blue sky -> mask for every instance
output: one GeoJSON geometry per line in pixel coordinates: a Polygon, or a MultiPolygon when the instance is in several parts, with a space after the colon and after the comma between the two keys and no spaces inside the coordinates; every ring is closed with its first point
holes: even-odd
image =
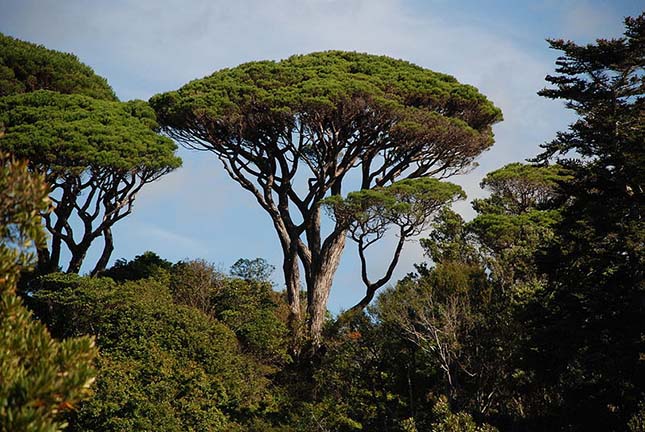
{"type": "MultiPolygon", "coordinates": [[[[483,195],[477,185],[486,172],[537,154],[540,145],[573,120],[560,103],[539,98],[535,93],[544,86],[544,76],[552,71],[557,52],[549,50],[545,38],[563,38],[583,42],[622,34],[622,17],[639,14],[643,9],[641,1],[542,0],[526,1],[370,0],[33,0],[0,0],[0,32],[74,54],[107,79],[121,99],[146,99],[159,92],[175,89],[188,81],[246,61],[284,58],[294,54],[331,49],[354,50],[406,59],[430,69],[454,75],[459,80],[476,86],[502,109],[506,120],[495,127],[496,144],[478,160],[479,167],[466,175],[450,179],[464,187],[470,199],[483,195]]],[[[131,258],[149,249],[169,260],[204,258],[226,269],[240,257],[263,257],[279,268],[281,253],[269,219],[248,194],[226,177],[214,157],[180,150],[185,166],[142,191],[133,214],[116,225],[114,258],[131,258]]],[[[362,294],[355,249],[349,243],[330,298],[330,308],[334,311],[351,306],[362,294]]],[[[408,243],[394,279],[413,271],[413,264],[424,259],[416,242],[408,243]]],[[[376,272],[385,266],[392,248],[387,241],[373,250],[372,270],[376,272]]],[[[455,207],[467,217],[473,214],[467,201],[455,207]]],[[[275,274],[276,283],[280,284],[280,274],[275,274]]]]}

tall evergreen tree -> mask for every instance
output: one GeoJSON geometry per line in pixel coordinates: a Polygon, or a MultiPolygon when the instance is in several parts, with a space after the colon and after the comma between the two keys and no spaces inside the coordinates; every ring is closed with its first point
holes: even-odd
{"type": "Polygon", "coordinates": [[[578,113],[579,119],[544,147],[546,151],[537,159],[544,162],[555,159],[573,172],[573,180],[563,185],[571,199],[564,211],[562,222],[556,228],[557,239],[542,266],[549,279],[547,308],[538,314],[537,333],[534,342],[538,353],[537,366],[543,380],[553,386],[556,408],[552,426],[567,430],[626,430],[626,425],[643,396],[644,370],[642,356],[645,351],[643,344],[645,241],[643,180],[645,176],[645,18],[645,14],[635,18],[627,18],[624,37],[609,40],[599,39],[593,44],[582,46],[570,41],[550,40],[551,47],[563,51],[557,62],[556,75],[545,78],[553,86],[539,92],[544,97],[566,100],[566,106],[578,113]]]}
{"type": "MultiPolygon", "coordinates": [[[[444,188],[424,178],[431,176],[444,178],[469,167],[474,159],[493,143],[492,125],[501,119],[501,111],[473,87],[461,84],[453,77],[437,73],[400,60],[358,53],[332,51],[292,57],[280,62],[254,62],[216,72],[208,77],[190,82],[178,90],[158,95],[150,100],[165,131],[188,147],[210,151],[218,157],[230,177],[251,193],[272,219],[283,253],[283,267],[293,322],[300,320],[300,268],[304,270],[304,283],[307,293],[307,321],[309,333],[315,341],[321,334],[332,282],[348,236],[357,242],[360,254],[375,239],[382,237],[383,228],[393,227],[402,238],[410,236],[430,219],[419,208],[421,202],[450,202],[459,192],[446,196],[444,188]],[[323,199],[333,199],[334,220],[329,235],[322,229],[323,199]],[[357,212],[340,212],[355,219],[338,216],[349,187],[360,189],[350,199],[349,207],[361,207],[357,212]],[[388,216],[370,217],[381,207],[388,216]]],[[[357,307],[364,307],[393,272],[385,270],[385,277],[374,282],[363,272],[367,296],[357,307]]],[[[392,269],[400,252],[394,251],[392,269]]]]}

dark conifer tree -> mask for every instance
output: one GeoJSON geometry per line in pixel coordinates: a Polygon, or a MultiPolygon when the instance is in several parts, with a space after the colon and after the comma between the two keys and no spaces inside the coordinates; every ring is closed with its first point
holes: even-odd
{"type": "Polygon", "coordinates": [[[573,180],[564,185],[571,199],[564,211],[563,220],[556,229],[557,240],[548,252],[543,268],[549,277],[548,301],[539,321],[535,342],[539,358],[537,364],[542,378],[557,392],[553,399],[557,407],[553,412],[554,426],[562,430],[627,430],[627,423],[643,397],[643,310],[645,291],[643,280],[645,235],[643,197],[645,124],[645,14],[635,18],[627,18],[624,37],[610,40],[599,39],[593,44],[581,46],[570,41],[550,40],[551,47],[564,52],[557,62],[557,75],[546,78],[553,86],[539,92],[544,97],[565,100],[567,106],[579,115],[578,120],[544,147],[546,151],[537,159],[544,162],[555,159],[573,172],[573,180]]]}

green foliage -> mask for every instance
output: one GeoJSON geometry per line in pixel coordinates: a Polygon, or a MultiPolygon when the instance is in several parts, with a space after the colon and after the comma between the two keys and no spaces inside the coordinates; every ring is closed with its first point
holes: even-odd
{"type": "Polygon", "coordinates": [[[252,355],[268,366],[282,365],[290,359],[287,353],[288,331],[282,316],[286,314],[283,310],[286,306],[278,293],[274,292],[269,282],[256,280],[262,274],[267,274],[264,260],[260,258],[252,261],[246,260],[238,270],[251,270],[251,273],[244,272],[248,278],[244,279],[227,277],[218,271],[213,265],[201,260],[179,262],[172,269],[170,287],[176,302],[194,307],[213,317],[228,326],[237,336],[244,351],[252,355]]]}
{"type": "Polygon", "coordinates": [[[571,179],[571,173],[560,165],[540,166],[513,163],[490,173],[482,181],[481,186],[491,192],[490,197],[473,201],[473,207],[479,214],[466,226],[471,235],[471,240],[476,242],[486,266],[490,270],[492,278],[500,289],[510,294],[510,301],[528,301],[542,285],[542,277],[536,266],[540,248],[554,239],[553,229],[561,219],[561,210],[566,201],[566,195],[562,189],[571,179]]]}
{"type": "Polygon", "coordinates": [[[397,134],[419,136],[461,131],[460,138],[471,141],[483,140],[486,146],[493,144],[489,124],[501,120],[501,112],[473,87],[460,84],[451,76],[429,71],[407,62],[386,57],[339,51],[329,51],[292,57],[279,62],[265,61],[247,63],[231,69],[225,69],[203,79],[193,81],[178,91],[155,96],[151,100],[163,124],[180,129],[185,128],[187,120],[197,115],[210,117],[231,125],[241,121],[251,111],[255,112],[258,107],[268,110],[269,121],[276,127],[289,122],[291,116],[297,114],[305,117],[317,112],[329,115],[354,99],[360,98],[380,109],[395,113],[402,118],[397,127],[397,134]],[[447,117],[431,113],[445,110],[447,117]]]}
{"type": "Polygon", "coordinates": [[[72,254],[67,271],[78,272],[90,246],[96,238],[103,236],[105,243],[104,250],[92,273],[104,270],[113,249],[112,225],[131,213],[136,193],[144,186],[180,166],[182,160],[175,155],[176,145],[169,139],[158,135],[154,112],[142,101],[121,102],[101,100],[81,95],[70,95],[43,90],[33,92],[0,98],[0,149],[10,152],[18,157],[29,159],[31,170],[45,174],[55,206],[53,213],[44,215],[46,228],[52,235],[51,252],[43,246],[39,250],[40,270],[44,272],[58,270],[63,241],[72,254]],[[80,219],[80,224],[72,223],[75,218],[80,219]],[[81,235],[75,234],[74,229],[81,231],[81,235]]]}
{"type": "Polygon", "coordinates": [[[546,77],[551,86],[540,93],[545,97],[564,100],[580,117],[546,146],[540,160],[555,158],[572,172],[573,179],[564,188],[570,199],[555,230],[556,240],[545,251],[542,268],[547,275],[547,287],[541,307],[536,307],[527,324],[534,328],[532,358],[537,376],[557,396],[552,399],[548,420],[551,428],[575,431],[598,429],[609,431],[626,430],[628,421],[638,410],[638,403],[643,397],[642,384],[645,380],[642,325],[643,313],[645,254],[644,198],[642,184],[645,173],[643,112],[645,88],[643,77],[645,73],[645,14],[626,20],[624,37],[581,46],[569,41],[550,40],[551,47],[563,51],[556,68],[557,75],[546,77]],[[568,158],[574,151],[577,157],[568,158]]]}
{"type": "Polygon", "coordinates": [[[406,238],[420,232],[437,206],[458,197],[462,191],[453,189],[446,197],[437,180],[430,179],[432,175],[447,177],[469,167],[475,158],[493,143],[492,125],[502,119],[501,111],[473,87],[461,84],[453,77],[431,71],[401,60],[353,52],[328,51],[290,57],[286,60],[253,62],[215,72],[211,76],[190,82],[178,90],[154,96],[150,101],[165,131],[188,147],[213,152],[219,158],[230,177],[251,193],[272,219],[284,256],[283,268],[293,330],[300,328],[300,266],[303,270],[307,293],[307,333],[314,346],[318,345],[331,286],[342,255],[347,234],[358,243],[366,295],[352,310],[364,308],[392,275],[406,238]],[[372,283],[367,275],[364,249],[382,236],[389,222],[399,225],[399,241],[384,276],[372,283]],[[320,212],[323,206],[330,208],[335,221],[333,228],[323,237],[320,212]],[[341,198],[350,178],[357,179],[359,191],[341,198]],[[388,215],[381,215],[379,210],[387,210],[388,215]]]}
{"type": "Polygon", "coordinates": [[[169,288],[149,278],[118,285],[108,278],[92,279],[69,275],[54,274],[38,280],[33,293],[33,301],[40,317],[47,322],[53,332],[62,335],[95,334],[101,353],[95,397],[80,406],[77,414],[70,419],[72,430],[122,431],[137,430],[196,430],[242,430],[239,423],[271,408],[272,403],[259,363],[241,354],[235,334],[223,324],[214,320],[196,309],[174,303],[169,288]]]}
{"type": "Polygon", "coordinates": [[[0,297],[0,429],[7,431],[61,431],[67,423],[61,418],[61,413],[74,408],[79,400],[87,398],[95,373],[91,362],[97,353],[92,341],[89,337],[68,339],[61,342],[54,341],[43,324],[37,322],[14,293],[7,292],[3,290],[0,297]]]}
{"type": "Polygon", "coordinates": [[[512,163],[487,174],[481,183],[481,187],[491,192],[491,198],[474,200],[473,206],[478,213],[502,213],[510,215],[518,215],[526,213],[532,210],[543,210],[554,206],[561,197],[560,185],[572,179],[569,172],[559,165],[543,166],[530,165],[519,163],[512,163]]]}
{"type": "Polygon", "coordinates": [[[433,363],[444,364],[444,373],[450,372],[449,357],[455,355],[455,385],[446,395],[461,409],[507,427],[526,427],[525,418],[543,414],[543,400],[549,396],[535,379],[531,365],[525,361],[532,347],[528,342],[532,331],[526,323],[534,310],[544,289],[544,279],[538,268],[541,247],[554,239],[554,228],[561,219],[561,206],[565,201],[562,186],[571,179],[569,173],[559,166],[540,167],[515,163],[488,174],[481,185],[492,193],[489,197],[472,203],[478,215],[469,224],[451,210],[444,210],[434,224],[434,231],[420,242],[435,265],[417,265],[420,277],[400,283],[394,292],[383,298],[385,314],[419,344],[424,343],[433,363]]]}
{"type": "MultiPolygon", "coordinates": [[[[324,351],[314,362],[311,381],[301,382],[292,390],[296,397],[290,412],[294,413],[290,421],[295,430],[319,430],[352,431],[357,430],[408,431],[461,430],[460,427],[473,428],[464,430],[495,430],[484,425],[477,429],[477,424],[465,410],[454,414],[445,406],[441,412],[433,410],[436,400],[449,389],[435,349],[440,349],[434,340],[421,341],[412,336],[400,323],[400,316],[412,317],[413,311],[418,312],[415,331],[422,332],[424,310],[418,306],[429,304],[428,297],[434,297],[433,310],[426,315],[434,314],[436,324],[442,319],[440,315],[450,307],[448,299],[459,298],[470,303],[455,320],[445,319],[452,324],[441,327],[441,343],[452,328],[472,329],[482,302],[475,294],[471,300],[466,300],[473,291],[464,284],[449,290],[431,282],[409,279],[383,293],[368,314],[359,312],[329,326],[326,333],[324,351]]],[[[472,337],[459,330],[451,349],[459,353],[457,359],[469,372],[474,372],[472,359],[482,355],[481,345],[475,350],[470,346],[481,336],[476,333],[472,337]],[[472,357],[463,354],[472,349],[472,357]]],[[[458,373],[459,365],[455,361],[451,367],[454,384],[464,391],[455,403],[481,415],[472,405],[465,404],[468,373],[458,373]]],[[[484,272],[471,271],[472,277],[485,284],[484,272]]],[[[464,268],[450,270],[453,276],[463,273],[464,268]]],[[[448,284],[453,279],[445,273],[447,278],[436,277],[448,284]]],[[[481,395],[491,391],[491,387],[482,386],[481,395]]],[[[494,370],[484,372],[495,374],[494,370]]]]}
{"type": "Polygon", "coordinates": [[[136,256],[133,260],[129,261],[122,259],[118,259],[112,267],[101,273],[101,276],[108,277],[118,282],[132,281],[141,279],[154,278],[158,281],[166,280],[170,277],[169,273],[173,266],[172,263],[159,257],[158,255],[151,251],[147,251],[140,255],[136,256]]]}
{"type": "Polygon", "coordinates": [[[322,201],[322,204],[328,207],[334,218],[340,220],[349,225],[360,225],[356,227],[362,231],[369,231],[369,227],[374,226],[385,228],[390,224],[402,227],[416,233],[424,228],[432,215],[440,208],[457,200],[465,198],[465,194],[459,186],[446,182],[442,182],[434,178],[426,177],[415,179],[407,179],[396,182],[389,186],[350,192],[344,200],[338,196],[333,196],[322,201]]]}
{"type": "Polygon", "coordinates": [[[208,315],[213,315],[214,311],[213,299],[214,295],[222,289],[225,277],[216,269],[214,265],[204,260],[190,260],[192,261],[179,262],[172,267],[170,286],[175,302],[196,308],[208,315]]]}
{"type": "Polygon", "coordinates": [[[444,208],[439,213],[428,237],[420,240],[420,243],[426,254],[433,262],[438,263],[449,261],[460,261],[466,263],[474,263],[479,262],[480,258],[478,251],[472,241],[471,234],[466,225],[462,217],[457,213],[448,208],[444,208]]]}
{"type": "Polygon", "coordinates": [[[396,430],[397,419],[410,414],[408,395],[410,389],[406,380],[417,380],[414,368],[411,363],[409,348],[402,339],[374,321],[372,317],[363,312],[352,315],[350,320],[339,323],[330,329],[326,340],[325,353],[313,374],[314,386],[312,392],[316,399],[312,406],[317,405],[319,422],[329,422],[342,421],[343,425],[331,430],[347,431],[360,430],[396,430]]]}
{"type": "Polygon", "coordinates": [[[381,321],[398,329],[403,337],[411,342],[429,357],[429,361],[441,372],[448,394],[452,399],[459,397],[461,377],[466,378],[468,374],[475,376],[478,372],[475,365],[471,367],[468,348],[469,339],[481,319],[481,315],[490,299],[488,282],[482,268],[474,265],[454,261],[439,264],[425,275],[417,278],[409,277],[400,282],[396,287],[390,288],[381,294],[375,307],[375,313],[381,321]]]}
{"type": "Polygon", "coordinates": [[[480,214],[469,224],[469,228],[476,234],[482,243],[494,251],[499,251],[517,246],[529,248],[529,252],[533,252],[539,243],[548,239],[552,234],[552,229],[560,219],[559,210],[541,211],[535,210],[518,215],[508,214],[484,213],[480,214]]]}
{"type": "Polygon", "coordinates": [[[363,430],[362,424],[348,417],[346,412],[349,408],[346,404],[332,399],[326,399],[317,403],[307,402],[303,403],[293,410],[290,420],[286,429],[293,432],[324,431],[350,432],[351,431],[363,430]]]}
{"type": "Polygon", "coordinates": [[[116,101],[117,98],[105,79],[97,76],[91,68],[80,62],[76,56],[48,49],[42,46],[22,41],[0,33],[0,97],[14,94],[31,92],[42,89],[68,94],[81,94],[95,98],[116,101]]]}
{"type": "Polygon", "coordinates": [[[15,431],[50,432],[62,430],[65,426],[61,413],[73,408],[78,401],[87,397],[95,373],[91,363],[96,354],[92,339],[86,337],[70,339],[60,342],[53,340],[45,326],[35,320],[15,292],[15,286],[19,272],[31,263],[32,257],[28,249],[44,240],[38,212],[48,210],[47,190],[41,177],[28,173],[26,164],[0,154],[0,431],[15,431]]]}
{"type": "Polygon", "coordinates": [[[241,258],[236,261],[231,267],[230,274],[235,277],[258,282],[269,282],[272,274],[275,269],[275,267],[271,265],[263,258],[256,258],[252,260],[241,258]]]}
{"type": "Polygon", "coordinates": [[[18,157],[28,158],[35,167],[39,167],[50,176],[62,176],[68,173],[80,175],[87,170],[112,169],[116,171],[141,170],[170,170],[180,166],[180,159],[173,154],[177,146],[169,139],[155,133],[154,112],[142,101],[122,103],[95,99],[80,95],[68,95],[42,90],[0,99],[0,122],[3,132],[0,144],[5,151],[10,151],[18,157]]]}
{"type": "Polygon", "coordinates": [[[26,163],[18,161],[6,154],[0,152],[0,240],[0,272],[2,276],[0,283],[10,290],[14,289],[20,269],[30,264],[33,258],[30,249],[45,242],[45,237],[38,216],[39,212],[48,211],[50,203],[47,197],[47,189],[42,177],[28,174],[26,163]]]}
{"type": "Polygon", "coordinates": [[[44,244],[38,250],[40,272],[58,271],[60,265],[61,247],[64,242],[72,256],[66,271],[79,272],[91,244],[99,237],[103,237],[105,245],[92,273],[104,270],[114,248],[111,226],[130,213],[135,196],[141,187],[180,166],[181,160],[173,154],[176,148],[172,141],[159,135],[154,113],[144,101],[119,102],[106,81],[72,55],[54,51],[0,34],[0,150],[30,161],[30,170],[45,174],[55,211],[44,216],[46,228],[52,236],[51,250],[44,244]],[[72,232],[80,226],[82,233],[72,232]]]}
{"type": "Polygon", "coordinates": [[[497,429],[489,425],[479,425],[473,420],[471,416],[463,412],[455,413],[451,412],[447,398],[441,396],[433,408],[433,413],[438,419],[431,427],[431,432],[496,432],[497,429]]]}
{"type": "Polygon", "coordinates": [[[280,319],[278,305],[282,303],[279,295],[273,291],[270,283],[236,279],[224,279],[220,289],[215,292],[212,298],[213,315],[233,330],[246,350],[266,363],[272,363],[282,364],[290,359],[287,353],[288,330],[284,321],[280,319]]]}

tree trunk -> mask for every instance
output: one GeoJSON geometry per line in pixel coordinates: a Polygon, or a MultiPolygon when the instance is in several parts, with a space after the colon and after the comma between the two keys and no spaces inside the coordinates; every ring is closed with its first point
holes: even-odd
{"type": "Polygon", "coordinates": [[[67,245],[72,255],[66,273],[79,273],[84,260],[91,244],[92,239],[86,236],[81,242],[76,245],[67,245]]]}
{"type": "Polygon", "coordinates": [[[60,201],[53,210],[52,214],[56,216],[56,220],[52,230],[49,231],[52,237],[51,244],[51,248],[49,260],[46,270],[48,273],[59,271],[61,252],[63,241],[67,244],[69,240],[63,240],[63,232],[73,240],[73,234],[71,228],[67,223],[70,218],[74,208],[74,203],[78,194],[71,190],[69,185],[63,186],[63,194],[60,201]]]}
{"type": "Polygon", "coordinates": [[[92,276],[94,276],[106,269],[108,263],[112,253],[114,249],[113,236],[110,227],[106,227],[103,232],[104,242],[104,248],[102,254],[99,259],[97,263],[91,273],[92,276]]]}
{"type": "Polygon", "coordinates": [[[47,272],[54,272],[58,271],[58,269],[60,262],[60,257],[62,241],[59,235],[52,234],[52,242],[51,253],[48,260],[47,268],[47,272]]]}
{"type": "Polygon", "coordinates": [[[362,311],[369,305],[375,296],[377,289],[374,285],[367,287],[365,296],[355,305],[346,312],[351,315],[362,311]]]}
{"type": "Polygon", "coordinates": [[[300,326],[301,317],[300,294],[300,277],[298,265],[297,250],[284,251],[283,271],[285,279],[288,303],[289,305],[289,326],[294,336],[297,336],[300,326]]]}
{"type": "Polygon", "coordinates": [[[339,265],[341,256],[344,249],[346,236],[344,232],[337,234],[328,246],[324,248],[317,262],[312,263],[314,270],[312,274],[311,286],[308,286],[308,303],[307,307],[308,323],[308,331],[314,347],[319,345],[327,307],[327,303],[335,274],[339,265]]]}
{"type": "Polygon", "coordinates": [[[79,250],[72,253],[72,257],[69,263],[66,273],[79,273],[81,266],[87,252],[79,250]]]}
{"type": "Polygon", "coordinates": [[[46,245],[37,249],[37,269],[40,274],[46,274],[51,272],[52,263],[50,251],[46,245]]]}

